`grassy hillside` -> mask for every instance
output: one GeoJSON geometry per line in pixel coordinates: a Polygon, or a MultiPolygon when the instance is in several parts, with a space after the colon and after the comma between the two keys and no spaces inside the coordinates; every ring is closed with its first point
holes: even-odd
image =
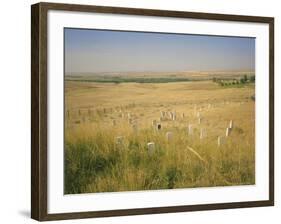
{"type": "Polygon", "coordinates": [[[199,187],[223,186],[251,184],[255,184],[255,119],[255,103],[252,99],[255,90],[254,84],[242,86],[238,88],[230,86],[226,88],[211,81],[155,83],[109,83],[66,81],[65,93],[65,194],[91,192],[104,192],[199,187]],[[231,119],[234,123],[229,136],[225,137],[226,129],[229,125],[231,119]],[[152,124],[154,120],[161,125],[160,131],[152,124]],[[221,136],[224,141],[218,147],[218,136],[221,136]],[[176,118],[171,120],[170,113],[176,113],[176,118]],[[154,148],[149,148],[148,143],[154,143],[154,148]],[[192,124],[192,134],[187,128],[192,124]],[[173,133],[168,140],[167,132],[173,133]],[[164,116],[160,113],[166,112],[164,116]]]}

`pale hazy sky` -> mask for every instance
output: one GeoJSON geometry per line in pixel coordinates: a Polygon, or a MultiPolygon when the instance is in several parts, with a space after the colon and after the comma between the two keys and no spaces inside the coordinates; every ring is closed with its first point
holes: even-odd
{"type": "Polygon", "coordinates": [[[86,29],[75,29],[65,28],[65,73],[72,73],[124,72],[133,71],[139,72],[146,71],[160,72],[171,71],[185,71],[238,70],[254,70],[255,66],[255,38],[223,37],[213,36],[178,34],[167,34],[136,32],[92,30],[86,29]]]}

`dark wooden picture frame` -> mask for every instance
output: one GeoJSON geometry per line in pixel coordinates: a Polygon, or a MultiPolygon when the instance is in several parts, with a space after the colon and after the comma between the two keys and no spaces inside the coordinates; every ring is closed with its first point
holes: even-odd
{"type": "Polygon", "coordinates": [[[208,210],[249,207],[274,206],[274,18],[270,17],[264,17],[200,13],[177,11],[168,11],[144,9],[95,6],[49,3],[39,3],[31,6],[31,38],[32,42],[31,47],[31,75],[32,79],[31,84],[31,132],[32,136],[31,155],[31,187],[31,217],[39,221],[99,217],[118,216],[148,214],[208,210]],[[48,106],[47,101],[47,37],[47,14],[49,10],[59,10],[70,11],[107,13],[164,17],[177,18],[190,18],[210,20],[218,20],[246,22],[263,23],[269,25],[269,91],[269,100],[270,104],[269,111],[269,131],[269,200],[259,201],[249,201],[229,203],[223,203],[196,205],[161,207],[144,208],[101,211],[94,211],[70,213],[48,214],[47,185],[47,156],[48,152],[47,143],[47,110],[48,106]]]}

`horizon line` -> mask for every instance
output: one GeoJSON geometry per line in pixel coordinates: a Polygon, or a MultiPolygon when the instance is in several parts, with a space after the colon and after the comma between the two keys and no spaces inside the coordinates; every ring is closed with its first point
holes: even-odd
{"type": "Polygon", "coordinates": [[[229,73],[233,72],[234,73],[243,72],[241,73],[246,72],[255,73],[255,70],[249,69],[242,69],[236,70],[230,69],[232,70],[196,70],[170,71],[132,71],[111,71],[93,72],[89,71],[85,72],[84,71],[78,72],[80,71],[70,72],[63,72],[66,74],[109,74],[120,73],[118,74],[127,73],[213,73],[229,73]]]}

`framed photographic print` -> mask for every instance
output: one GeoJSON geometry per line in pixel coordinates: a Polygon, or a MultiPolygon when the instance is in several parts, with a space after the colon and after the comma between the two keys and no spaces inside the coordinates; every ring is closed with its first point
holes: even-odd
{"type": "Polygon", "coordinates": [[[42,221],[64,219],[131,215],[264,206],[272,206],[274,202],[274,18],[173,11],[48,3],[32,4],[32,67],[32,218],[42,221]]]}

